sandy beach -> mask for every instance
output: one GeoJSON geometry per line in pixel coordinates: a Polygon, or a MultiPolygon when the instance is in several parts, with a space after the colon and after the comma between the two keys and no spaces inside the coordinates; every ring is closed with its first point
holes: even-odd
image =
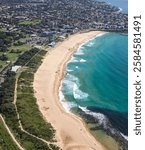
{"type": "Polygon", "coordinates": [[[62,148],[64,150],[104,150],[105,148],[98,142],[96,140],[89,132],[82,120],[82,119],[70,113],[67,113],[63,107],[59,99],[59,88],[62,80],[65,74],[66,63],[68,62],[73,54],[77,49],[80,45],[92,38],[103,32],[97,31],[91,31],[91,32],[72,35],[67,39],[61,43],[60,43],[50,50],[48,52],[44,59],[42,64],[39,68],[35,75],[34,80],[34,86],[35,96],[37,99],[37,103],[42,114],[46,121],[50,122],[56,131],[56,140],[57,140],[56,144],[62,148]]]}

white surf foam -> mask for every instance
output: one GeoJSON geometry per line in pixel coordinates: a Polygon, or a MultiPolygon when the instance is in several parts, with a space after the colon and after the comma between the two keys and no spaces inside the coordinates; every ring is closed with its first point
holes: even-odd
{"type": "Polygon", "coordinates": [[[79,61],[76,57],[72,56],[71,61],[70,59],[69,63],[72,62],[79,62],[79,61]]]}
{"type": "Polygon", "coordinates": [[[99,124],[104,126],[106,129],[108,121],[108,120],[106,116],[100,113],[96,113],[92,112],[85,107],[83,107],[79,106],[79,108],[87,114],[91,115],[92,116],[97,119],[99,124]]]}
{"type": "Polygon", "coordinates": [[[76,85],[80,86],[80,83],[78,78],[73,75],[72,75],[68,73],[67,73],[65,78],[62,82],[62,84],[65,88],[65,93],[69,93],[69,94],[73,95],[74,85],[74,84],[78,84],[76,85]]]}
{"type": "MultiPolygon", "coordinates": [[[[90,41],[92,41],[97,37],[101,36],[107,33],[101,33],[96,36],[83,43],[78,47],[77,51],[73,54],[71,59],[69,60],[67,64],[71,62],[78,62],[78,61],[75,57],[75,55],[84,55],[85,46],[84,48],[84,46],[88,43],[89,45],[89,42],[93,44],[95,43],[90,41]]],[[[77,66],[76,68],[78,68],[77,66]]]]}
{"type": "Polygon", "coordinates": [[[74,82],[66,79],[64,79],[62,84],[66,87],[68,91],[69,91],[73,90],[73,86],[74,82]]]}
{"type": "Polygon", "coordinates": [[[77,105],[75,103],[66,101],[61,101],[62,104],[66,112],[70,113],[71,109],[75,107],[77,107],[77,105]]]}
{"type": "Polygon", "coordinates": [[[86,44],[86,46],[91,47],[96,43],[92,41],[94,40],[91,41],[86,44]]]}
{"type": "Polygon", "coordinates": [[[75,70],[69,69],[67,69],[67,72],[71,72],[75,70]]]}
{"type": "Polygon", "coordinates": [[[63,93],[61,89],[62,89],[62,82],[59,88],[59,97],[60,101],[66,112],[70,113],[71,108],[76,107],[77,107],[77,104],[76,104],[72,102],[66,101],[63,93]]]}
{"type": "Polygon", "coordinates": [[[82,51],[84,47],[83,46],[92,41],[97,37],[99,37],[107,33],[108,32],[103,32],[105,33],[101,33],[90,39],[79,46],[78,50],[82,49],[82,51]]]}
{"type": "Polygon", "coordinates": [[[107,33],[101,33],[99,34],[94,38],[102,36],[107,33]]]}
{"type": "MultiPolygon", "coordinates": [[[[68,79],[64,78],[66,79],[62,80],[61,84],[59,88],[59,97],[62,104],[66,111],[69,112],[72,107],[77,107],[77,104],[73,103],[74,102],[69,102],[65,100],[63,93],[61,89],[62,89],[62,84],[66,85],[68,90],[72,90],[75,98],[79,99],[83,99],[88,97],[88,94],[83,92],[80,90],[79,89],[79,79],[76,77],[67,73],[68,79]],[[73,83],[78,83],[76,84],[73,83]]],[[[71,62],[76,62],[80,61],[76,59],[74,55],[83,55],[84,53],[85,47],[83,47],[85,44],[91,41],[97,37],[101,36],[106,33],[102,33],[96,36],[96,37],[91,39],[84,43],[80,45],[78,49],[72,57],[68,63],[71,62]]],[[[82,59],[81,58],[80,62],[86,62],[86,60],[82,59]]],[[[68,69],[67,68],[68,72],[70,72],[74,70],[68,69]]],[[[97,117],[99,117],[104,118],[100,115],[97,115],[97,117]]],[[[80,67],[76,66],[77,69],[80,67]]],[[[95,116],[95,113],[92,114],[95,116]]],[[[93,42],[92,43],[93,45],[93,42]]]]}
{"type": "MultiPolygon", "coordinates": [[[[78,83],[79,83],[79,79],[75,76],[71,74],[68,73],[66,76],[67,76],[67,80],[74,81],[78,83]]],[[[65,80],[65,79],[64,78],[64,80],[65,80]]]]}
{"type": "Polygon", "coordinates": [[[80,62],[86,62],[86,60],[84,59],[80,59],[80,62]]]}
{"type": "Polygon", "coordinates": [[[88,94],[84,92],[79,89],[79,85],[78,85],[75,83],[73,87],[73,95],[75,99],[86,99],[89,95],[88,94]]]}
{"type": "Polygon", "coordinates": [[[77,55],[84,55],[84,51],[82,49],[78,49],[76,53],[74,54],[77,55]]]}
{"type": "Polygon", "coordinates": [[[86,62],[86,60],[81,58],[82,59],[74,57],[70,60],[70,63],[79,62],[86,62]]]}
{"type": "Polygon", "coordinates": [[[120,131],[120,133],[124,138],[125,139],[128,141],[128,136],[126,136],[122,133],[120,131]]]}

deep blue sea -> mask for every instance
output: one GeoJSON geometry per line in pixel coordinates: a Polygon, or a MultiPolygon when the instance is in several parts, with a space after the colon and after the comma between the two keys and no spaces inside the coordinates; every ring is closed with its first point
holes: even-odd
{"type": "Polygon", "coordinates": [[[90,114],[100,120],[100,122],[104,121],[108,118],[113,127],[125,135],[129,134],[128,133],[128,115],[127,117],[128,111],[128,36],[120,34],[112,33],[107,33],[97,37],[82,45],[74,55],[67,65],[67,72],[63,81],[62,82],[61,90],[60,94],[62,103],[67,110],[77,107],[86,113],[90,114]]]}
{"type": "Polygon", "coordinates": [[[111,4],[112,5],[116,6],[120,8],[125,12],[127,13],[128,11],[128,0],[100,0],[98,1],[103,1],[111,4]]]}

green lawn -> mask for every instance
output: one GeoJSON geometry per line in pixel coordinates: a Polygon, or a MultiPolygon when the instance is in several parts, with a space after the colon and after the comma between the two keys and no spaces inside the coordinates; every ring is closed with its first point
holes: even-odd
{"type": "Polygon", "coordinates": [[[19,22],[20,25],[36,25],[41,23],[41,20],[39,19],[33,19],[35,20],[26,21],[28,20],[19,22]]]}
{"type": "Polygon", "coordinates": [[[0,118],[0,150],[20,150],[18,148],[13,141],[6,129],[3,124],[2,120],[0,118]]]}
{"type": "MultiPolygon", "coordinates": [[[[9,62],[14,63],[16,61],[20,54],[26,51],[31,49],[32,47],[28,45],[24,44],[25,45],[17,46],[12,46],[10,47],[8,52],[6,52],[6,56],[8,57],[8,60],[6,61],[1,61],[0,59],[0,66],[2,66],[2,68],[8,65],[7,61],[8,61],[11,61],[9,62]]],[[[0,55],[4,54],[4,52],[0,52],[0,55]]]]}
{"type": "Polygon", "coordinates": [[[19,52],[23,52],[27,50],[30,50],[31,48],[31,46],[24,44],[25,45],[15,46],[11,46],[9,49],[10,53],[13,49],[14,51],[14,52],[18,50],[19,52]]]}
{"type": "MultiPolygon", "coordinates": [[[[24,33],[20,31],[16,31],[15,35],[20,35],[18,39],[17,39],[12,36],[8,36],[4,37],[4,39],[2,40],[11,39],[16,39],[14,40],[8,40],[10,41],[5,50],[4,52],[2,48],[4,47],[1,44],[0,49],[0,55],[1,57],[4,53],[5,55],[8,59],[4,59],[2,58],[4,57],[0,58],[4,60],[0,60],[0,70],[7,66],[10,63],[8,62],[13,63],[18,59],[19,55],[26,51],[30,50],[33,47],[31,46],[26,44],[28,40],[32,39],[27,35],[24,33]]],[[[1,27],[0,28],[0,32],[2,35],[1,34],[2,38],[3,36],[4,31],[6,31],[6,29],[1,27]]],[[[41,20],[36,19],[38,20],[35,19],[34,21],[33,19],[33,23],[37,23],[41,20]]]]}

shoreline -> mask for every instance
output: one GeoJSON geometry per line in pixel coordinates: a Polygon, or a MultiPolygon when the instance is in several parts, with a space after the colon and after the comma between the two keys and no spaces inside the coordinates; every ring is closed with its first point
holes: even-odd
{"type": "Polygon", "coordinates": [[[63,70],[63,76],[60,82],[58,94],[59,96],[59,100],[66,112],[71,114],[75,116],[77,116],[75,114],[70,111],[72,110],[68,110],[67,108],[65,108],[64,104],[65,104],[66,100],[64,103],[63,105],[63,103],[62,99],[64,99],[64,96],[62,90],[61,92],[62,84],[62,80],[64,79],[66,72],[67,74],[66,67],[67,65],[71,60],[74,54],[84,45],[92,40],[105,34],[109,32],[104,32],[100,31],[102,32],[98,34],[92,38],[88,40],[83,43],[79,44],[81,45],[78,45],[77,49],[76,47],[73,52],[69,58],[68,61],[65,62],[63,70]]]}
{"type": "Polygon", "coordinates": [[[77,34],[71,36],[67,39],[65,40],[61,43],[57,45],[47,53],[42,63],[42,64],[37,71],[34,77],[34,82],[33,86],[34,86],[35,95],[39,109],[46,121],[52,124],[52,125],[56,131],[56,140],[57,140],[56,144],[64,150],[74,150],[72,149],[89,150],[93,149],[98,150],[105,150],[105,147],[98,142],[92,135],[86,127],[82,119],[75,115],[70,112],[68,113],[63,107],[59,97],[59,92],[61,84],[61,82],[64,77],[66,70],[66,66],[67,62],[71,59],[72,55],[83,45],[87,42],[101,34],[106,32],[98,31],[92,31],[92,32],[77,34]]]}

